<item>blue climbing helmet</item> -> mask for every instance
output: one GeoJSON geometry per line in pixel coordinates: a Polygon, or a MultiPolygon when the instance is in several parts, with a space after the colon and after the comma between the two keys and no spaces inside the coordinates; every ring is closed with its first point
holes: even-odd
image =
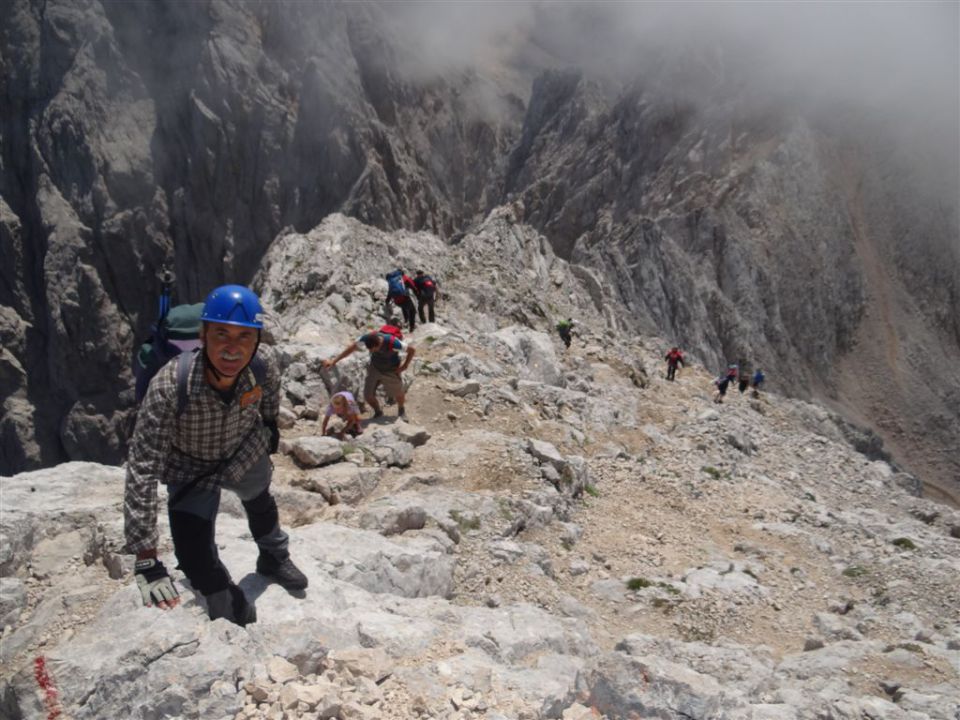
{"type": "Polygon", "coordinates": [[[222,323],[259,329],[263,328],[262,316],[263,310],[257,295],[247,288],[239,285],[226,285],[214,289],[206,298],[201,316],[201,321],[222,323]]]}

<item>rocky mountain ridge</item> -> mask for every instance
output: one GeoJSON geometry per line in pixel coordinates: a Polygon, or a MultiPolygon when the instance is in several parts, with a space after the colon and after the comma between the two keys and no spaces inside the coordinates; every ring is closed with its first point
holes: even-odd
{"type": "Polygon", "coordinates": [[[490,61],[426,72],[391,6],[292,3],[10,0],[0,34],[2,168],[0,172],[0,321],[0,472],[9,473],[71,459],[121,462],[130,423],[129,357],[155,315],[154,276],[171,259],[181,301],[196,301],[222,281],[249,281],[284,227],[306,232],[336,210],[383,229],[427,230],[453,242],[497,207],[519,202],[519,220],[541,231],[560,256],[592,270],[612,294],[630,332],[655,333],[683,343],[712,367],[743,355],[775,369],[783,391],[824,402],[879,434],[904,468],[955,493],[960,399],[960,276],[957,168],[951,164],[941,182],[929,182],[928,160],[867,112],[816,113],[790,97],[765,97],[736,85],[734,68],[715,67],[707,49],[639,65],[629,79],[600,83],[588,71],[570,67],[550,33],[560,14],[540,17],[531,35],[490,61]]]}
{"type": "MultiPolygon", "coordinates": [[[[695,363],[670,384],[660,374],[666,341],[645,334],[624,345],[609,298],[593,274],[556,256],[546,238],[518,221],[519,209],[497,211],[453,248],[431,234],[385,233],[338,214],[307,234],[285,233],[273,246],[257,279],[273,312],[269,335],[284,360],[281,453],[275,456],[275,490],[295,558],[311,580],[305,598],[294,598],[253,573],[255,551],[238,502],[225,497],[219,527],[222,558],[258,609],[258,622],[246,628],[207,619],[200,601],[176,573],[186,602],[168,613],[141,607],[122,545],[122,469],[76,462],[3,479],[0,514],[3,670],[0,713],[10,718],[69,717],[339,718],[701,718],[941,718],[955,712],[960,685],[959,513],[919,496],[917,479],[853,450],[841,420],[823,408],[771,392],[711,403],[711,373],[695,363]],[[398,421],[391,407],[354,442],[318,437],[320,413],[332,390],[358,387],[363,361],[353,356],[328,373],[321,363],[363,329],[379,323],[382,257],[406,266],[426,255],[444,279],[437,321],[410,334],[418,357],[407,373],[409,422],[398,421]],[[557,315],[580,318],[572,348],[565,350],[551,328],[557,315]]],[[[163,554],[171,552],[165,523],[161,522],[163,554]]]]}

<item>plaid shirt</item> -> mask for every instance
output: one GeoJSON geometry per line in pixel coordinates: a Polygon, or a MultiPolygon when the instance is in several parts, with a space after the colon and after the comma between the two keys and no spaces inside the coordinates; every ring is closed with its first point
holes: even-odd
{"type": "Polygon", "coordinates": [[[188,382],[187,404],[181,416],[177,417],[177,360],[169,361],[152,380],[138,413],[136,426],[128,457],[124,504],[126,551],[135,553],[156,547],[158,541],[157,524],[158,499],[157,483],[184,483],[205,476],[195,487],[202,488],[228,487],[241,479],[253,464],[269,450],[269,435],[262,420],[275,420],[279,409],[280,372],[273,350],[261,344],[257,352],[266,367],[265,382],[258,388],[253,372],[249,367],[239,376],[232,401],[227,404],[204,378],[204,364],[199,354],[194,354],[188,382]]]}

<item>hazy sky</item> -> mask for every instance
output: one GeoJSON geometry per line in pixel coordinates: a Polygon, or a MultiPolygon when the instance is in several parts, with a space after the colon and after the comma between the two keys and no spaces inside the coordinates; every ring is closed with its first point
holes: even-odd
{"type": "Polygon", "coordinates": [[[579,2],[575,1],[503,2],[489,0],[473,2],[408,2],[397,6],[399,33],[417,61],[410,69],[422,75],[473,66],[491,69],[551,55],[557,63],[582,67],[592,74],[625,81],[641,75],[651,63],[684,65],[686,72],[673,90],[689,98],[718,83],[746,88],[754,99],[786,99],[828,111],[832,104],[865,108],[894,120],[911,133],[934,136],[947,145],[960,143],[960,2],[810,2],[579,2]]]}

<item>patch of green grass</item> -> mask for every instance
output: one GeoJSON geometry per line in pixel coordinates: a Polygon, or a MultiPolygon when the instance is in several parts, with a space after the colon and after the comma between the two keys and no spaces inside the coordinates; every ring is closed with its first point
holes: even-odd
{"type": "Polygon", "coordinates": [[[887,645],[884,649],[885,654],[891,652],[897,649],[903,649],[910,652],[922,654],[924,649],[919,644],[907,642],[894,645],[894,644],[887,645]]]}
{"type": "Polygon", "coordinates": [[[892,544],[902,549],[909,550],[916,550],[917,548],[914,542],[910,539],[906,537],[898,537],[893,540],[892,544]]]}
{"type": "Polygon", "coordinates": [[[433,336],[427,336],[424,340],[428,343],[432,343],[436,341],[436,338],[433,336]]]}
{"type": "Polygon", "coordinates": [[[343,456],[346,457],[360,450],[357,446],[351,444],[343,443],[342,448],[343,456]]]}
{"type": "Polygon", "coordinates": [[[868,570],[862,566],[856,565],[852,565],[843,570],[842,573],[845,577],[854,578],[863,576],[868,574],[868,570]]]}
{"type": "Polygon", "coordinates": [[[639,577],[635,577],[628,580],[626,584],[629,590],[634,591],[650,587],[653,584],[645,578],[639,577]]]}
{"type": "Polygon", "coordinates": [[[449,515],[458,525],[461,531],[464,532],[480,529],[481,524],[480,518],[475,516],[469,517],[465,516],[457,510],[450,510],[449,515]]]}
{"type": "Polygon", "coordinates": [[[593,484],[587,483],[584,488],[584,492],[594,498],[599,497],[600,494],[598,490],[593,484]]]}
{"type": "Polygon", "coordinates": [[[673,586],[667,583],[658,580],[657,585],[659,587],[668,593],[674,595],[680,595],[680,590],[673,586]]]}
{"type": "Polygon", "coordinates": [[[716,468],[712,466],[702,466],[701,470],[715,479],[719,480],[722,476],[721,472],[716,468]]]}

